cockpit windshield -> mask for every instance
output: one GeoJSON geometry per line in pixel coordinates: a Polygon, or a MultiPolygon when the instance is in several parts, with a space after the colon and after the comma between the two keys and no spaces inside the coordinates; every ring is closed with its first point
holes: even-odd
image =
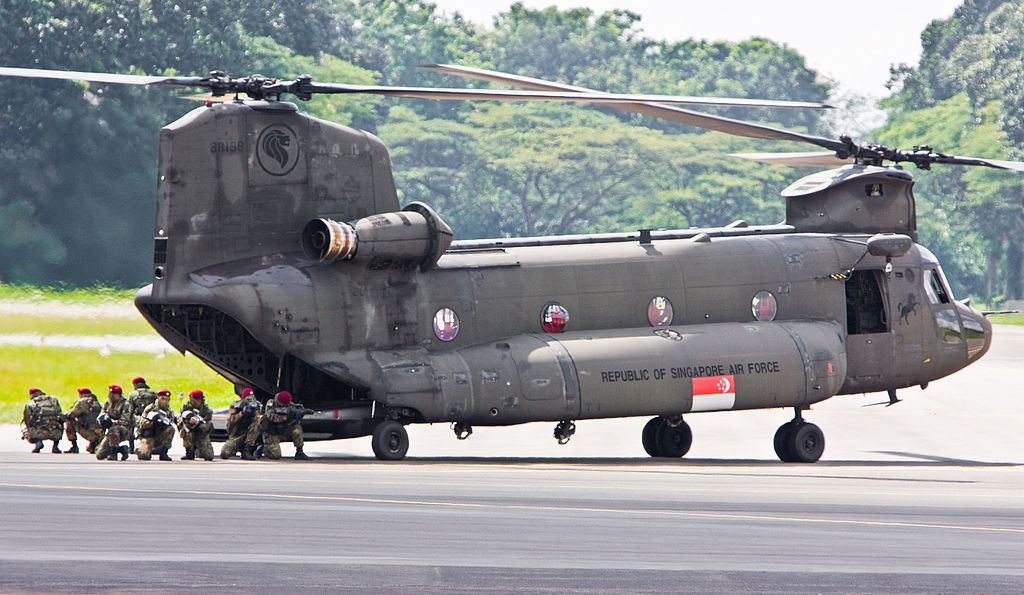
{"type": "Polygon", "coordinates": [[[952,302],[952,297],[944,276],[940,267],[933,268],[928,268],[924,270],[924,286],[928,299],[931,304],[948,304],[952,302]]]}

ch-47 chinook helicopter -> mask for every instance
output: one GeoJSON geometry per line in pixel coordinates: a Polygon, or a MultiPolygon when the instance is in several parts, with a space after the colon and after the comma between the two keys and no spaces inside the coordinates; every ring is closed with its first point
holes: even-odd
{"type": "Polygon", "coordinates": [[[822,107],[818,104],[611,94],[519,76],[452,65],[432,65],[435,71],[508,84],[520,90],[373,87],[254,77],[156,77],[2,68],[0,75],[198,87],[236,100],[199,107],[160,131],[153,282],[136,294],[136,306],[159,333],[178,350],[189,351],[238,386],[252,386],[263,399],[285,388],[310,407],[332,413],[304,424],[311,437],[348,438],[370,435],[378,459],[401,460],[410,446],[405,424],[450,422],[458,438],[468,437],[473,427],[556,421],[555,438],[564,443],[574,434],[576,420],[653,415],[641,434],[644,448],[652,457],[682,457],[693,441],[684,413],[791,407],[796,417],[775,432],[774,448],[782,461],[815,462],[824,453],[824,433],[801,414],[810,405],[838,395],[926,385],[982,358],[991,343],[991,327],[981,312],[953,299],[936,257],[917,243],[912,175],[893,163],[970,165],[1024,171],[1024,163],[945,155],[923,146],[907,151],[798,133],[670,106],[696,103],[783,107],[822,107]],[[740,221],[722,228],[456,241],[448,224],[425,203],[399,206],[386,147],[370,134],[301,114],[283,95],[307,99],[318,93],[364,93],[438,99],[503,99],[589,102],[739,136],[805,142],[827,150],[823,153],[745,155],[765,162],[838,167],[800,179],[785,190],[786,220],[778,225],[752,226],[740,221]]]}

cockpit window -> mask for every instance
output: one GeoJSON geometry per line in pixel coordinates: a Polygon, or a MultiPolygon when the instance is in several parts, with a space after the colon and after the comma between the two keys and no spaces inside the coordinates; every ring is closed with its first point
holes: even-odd
{"type": "Polygon", "coordinates": [[[930,303],[935,304],[947,304],[951,302],[951,298],[941,275],[941,270],[937,269],[926,269],[924,272],[924,280],[925,290],[930,303]]]}

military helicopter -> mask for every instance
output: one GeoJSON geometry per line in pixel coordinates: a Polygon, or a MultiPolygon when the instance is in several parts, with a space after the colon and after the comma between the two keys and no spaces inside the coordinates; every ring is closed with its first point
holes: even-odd
{"type": "Polygon", "coordinates": [[[917,242],[913,178],[899,163],[968,165],[1024,171],[1024,163],[946,155],[925,146],[907,151],[810,135],[675,107],[692,104],[785,107],[824,107],[806,103],[605,93],[526,77],[454,65],[430,65],[433,71],[507,84],[517,90],[363,86],[251,76],[162,77],[2,68],[0,75],[203,88],[228,100],[198,108],[160,130],[153,281],[136,294],[137,309],[172,346],[195,355],[238,387],[252,386],[263,399],[284,388],[323,414],[303,423],[311,438],[371,437],[374,454],[382,460],[402,460],[410,447],[406,424],[447,422],[462,440],[476,427],[554,421],[554,438],[563,444],[573,436],[577,420],[651,415],[640,441],[652,457],[682,458],[693,443],[685,413],[791,407],[795,418],[776,430],[773,446],[782,462],[815,462],[824,452],[824,433],[802,416],[809,405],[843,394],[923,387],[980,359],[989,348],[993,330],[982,313],[954,299],[936,257],[917,242]],[[399,205],[386,147],[371,134],[301,114],[283,95],[305,100],[319,93],[365,93],[416,98],[569,101],[597,104],[739,136],[803,142],[827,150],[823,153],[742,155],[763,162],[834,167],[799,180],[781,192],[787,203],[784,223],[754,226],[742,221],[716,228],[454,241],[452,228],[426,203],[399,205]]]}

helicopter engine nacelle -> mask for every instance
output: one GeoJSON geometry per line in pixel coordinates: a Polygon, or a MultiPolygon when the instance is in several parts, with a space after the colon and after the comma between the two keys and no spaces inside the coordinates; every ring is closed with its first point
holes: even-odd
{"type": "Polygon", "coordinates": [[[374,215],[349,223],[322,218],[312,220],[305,227],[302,234],[302,247],[306,256],[327,263],[338,261],[352,261],[365,264],[369,268],[389,268],[393,266],[420,266],[425,269],[432,267],[452,243],[453,231],[432,208],[422,203],[414,202],[401,211],[374,215]]]}

